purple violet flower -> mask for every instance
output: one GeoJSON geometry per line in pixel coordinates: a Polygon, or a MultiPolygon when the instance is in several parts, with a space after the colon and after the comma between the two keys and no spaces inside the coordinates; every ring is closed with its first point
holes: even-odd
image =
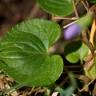
{"type": "Polygon", "coordinates": [[[64,30],[64,39],[66,40],[70,40],[75,38],[76,36],[80,35],[81,31],[82,31],[80,25],[79,25],[75,23],[75,24],[70,25],[68,28],[64,30]]]}

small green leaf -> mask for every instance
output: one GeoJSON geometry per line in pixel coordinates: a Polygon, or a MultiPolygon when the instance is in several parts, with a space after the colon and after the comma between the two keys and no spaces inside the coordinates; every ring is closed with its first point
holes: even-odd
{"type": "Polygon", "coordinates": [[[85,75],[91,79],[92,80],[96,79],[96,58],[94,59],[90,62],[88,63],[91,64],[92,64],[90,68],[86,69],[88,68],[84,68],[85,70],[85,75]]]}
{"type": "Polygon", "coordinates": [[[64,50],[65,50],[65,58],[71,63],[77,63],[80,59],[81,61],[82,62],[84,58],[85,58],[87,54],[89,49],[88,48],[85,44],[80,41],[74,41],[76,42],[72,42],[68,44],[67,44],[64,50]]]}
{"type": "Polygon", "coordinates": [[[59,37],[60,35],[60,29],[59,25],[53,22],[45,20],[33,19],[35,20],[30,20],[23,22],[20,24],[11,29],[11,31],[7,33],[0,43],[0,59],[1,63],[0,67],[2,67],[8,74],[9,75],[19,82],[25,85],[30,86],[41,86],[48,85],[56,81],[59,77],[63,70],[63,62],[60,56],[56,55],[49,56],[51,55],[48,54],[48,50],[59,37]]]}
{"type": "Polygon", "coordinates": [[[69,73],[70,82],[71,82],[70,86],[65,89],[59,88],[61,87],[56,87],[56,89],[55,90],[60,93],[60,96],[70,96],[73,95],[71,94],[75,92],[73,91],[77,88],[77,84],[75,78],[72,73],[69,73]]]}
{"type": "Polygon", "coordinates": [[[70,14],[70,12],[71,14],[74,9],[73,5],[72,0],[37,0],[41,7],[46,11],[54,15],[65,16],[70,14]]]}

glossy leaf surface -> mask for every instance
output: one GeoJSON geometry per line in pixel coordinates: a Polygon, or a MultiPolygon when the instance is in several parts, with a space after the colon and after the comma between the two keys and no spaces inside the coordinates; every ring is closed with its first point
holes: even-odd
{"type": "Polygon", "coordinates": [[[46,11],[54,15],[65,16],[70,14],[70,12],[71,14],[74,9],[73,5],[72,0],[37,0],[41,7],[46,11]]]}
{"type": "Polygon", "coordinates": [[[0,59],[1,63],[0,67],[4,69],[8,74],[9,75],[19,82],[25,85],[30,86],[39,86],[48,85],[56,81],[59,77],[62,72],[63,68],[63,62],[60,56],[56,55],[49,56],[48,51],[48,50],[53,43],[59,38],[60,34],[60,29],[59,25],[55,24],[55,23],[50,21],[44,20],[34,19],[36,20],[29,20],[22,23],[16,26],[9,31],[1,41],[0,46],[0,59]]]}

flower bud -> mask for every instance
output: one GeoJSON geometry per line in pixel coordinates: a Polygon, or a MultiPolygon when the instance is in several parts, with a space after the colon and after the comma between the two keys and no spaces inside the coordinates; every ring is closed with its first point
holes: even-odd
{"type": "Polygon", "coordinates": [[[83,29],[79,26],[81,25],[79,25],[75,23],[75,24],[70,25],[68,28],[64,30],[64,39],[66,40],[70,40],[76,37],[76,36],[80,35],[80,34],[82,30],[80,29],[83,29]]]}
{"type": "Polygon", "coordinates": [[[89,27],[92,23],[94,16],[93,11],[89,11],[86,15],[77,20],[74,24],[70,25],[67,29],[64,30],[64,39],[67,40],[71,40],[75,38],[77,36],[81,34],[79,33],[83,32],[81,31],[89,27]]]}

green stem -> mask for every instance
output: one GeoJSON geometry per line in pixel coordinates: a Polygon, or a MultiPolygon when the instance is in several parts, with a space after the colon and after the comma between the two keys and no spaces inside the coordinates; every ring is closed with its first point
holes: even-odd
{"type": "Polygon", "coordinates": [[[90,26],[92,23],[94,15],[93,13],[89,11],[83,18],[82,16],[79,20],[78,19],[76,23],[80,25],[82,29],[83,28],[84,29],[90,26]]]}

